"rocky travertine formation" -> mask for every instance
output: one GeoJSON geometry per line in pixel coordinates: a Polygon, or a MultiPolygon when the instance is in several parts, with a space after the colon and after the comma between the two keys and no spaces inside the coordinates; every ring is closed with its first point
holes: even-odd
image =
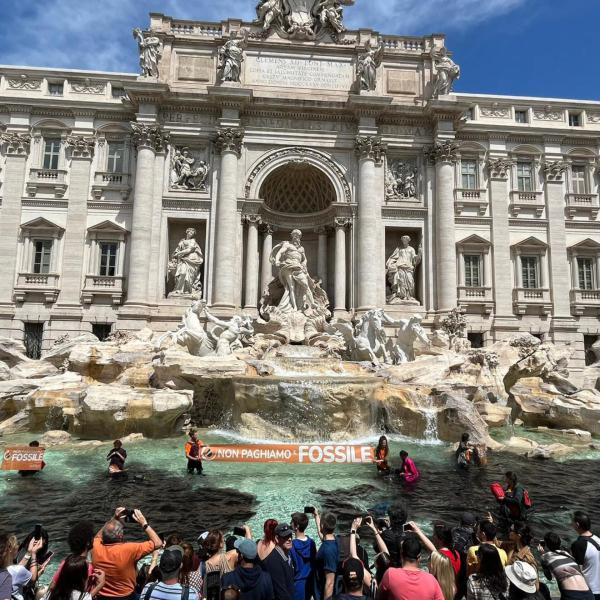
{"type": "Polygon", "coordinates": [[[90,335],[64,340],[37,362],[26,358],[20,345],[0,337],[0,435],[27,430],[38,432],[59,429],[86,439],[111,438],[139,432],[151,438],[176,434],[189,418],[198,424],[219,423],[256,438],[344,440],[383,430],[416,437],[456,441],[463,431],[470,431],[474,440],[497,448],[488,431],[518,421],[527,427],[546,427],[550,434],[561,435],[560,446],[527,444],[514,437],[507,448],[541,458],[562,456],[565,445],[590,444],[592,435],[600,435],[600,393],[594,389],[577,389],[568,379],[569,350],[542,343],[531,335],[521,335],[501,341],[483,350],[470,350],[464,343],[438,331],[430,336],[431,344],[414,343],[415,361],[393,366],[352,363],[328,356],[326,350],[285,345],[266,349],[243,348],[227,356],[197,357],[179,344],[157,345],[158,336],[149,330],[120,336],[102,344],[90,335]]]}

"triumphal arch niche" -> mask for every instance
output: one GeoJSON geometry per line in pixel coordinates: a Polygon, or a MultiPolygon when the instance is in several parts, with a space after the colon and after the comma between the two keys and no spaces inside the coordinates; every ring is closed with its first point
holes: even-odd
{"type": "MultiPolygon", "coordinates": [[[[257,222],[262,244],[262,255],[261,292],[265,292],[273,278],[273,266],[269,259],[272,249],[289,238],[293,230],[301,230],[309,274],[313,274],[334,305],[344,310],[347,305],[347,282],[350,272],[347,259],[350,241],[349,233],[352,217],[351,193],[345,170],[326,153],[306,147],[280,149],[262,157],[250,174],[246,188],[248,203],[245,214],[245,220],[257,222]]],[[[254,235],[249,230],[248,239],[254,235]]]]}

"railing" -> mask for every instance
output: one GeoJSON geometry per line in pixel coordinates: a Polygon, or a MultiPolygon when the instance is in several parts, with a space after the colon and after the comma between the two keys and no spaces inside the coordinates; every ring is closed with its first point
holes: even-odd
{"type": "Polygon", "coordinates": [[[518,288],[514,290],[514,301],[519,303],[528,304],[542,304],[551,303],[550,291],[549,289],[535,288],[518,288]]]}
{"type": "Polygon", "coordinates": [[[120,276],[113,277],[96,275],[86,275],[84,288],[81,297],[84,304],[91,304],[96,297],[110,298],[115,306],[119,305],[123,302],[125,283],[125,278],[120,276]]]}
{"type": "Polygon", "coordinates": [[[19,273],[17,283],[17,287],[40,288],[54,288],[58,287],[59,275],[50,273],[46,274],[24,273],[19,273]]]}
{"type": "Polygon", "coordinates": [[[591,218],[595,219],[600,211],[600,205],[597,194],[584,194],[568,193],[566,196],[566,213],[569,218],[573,218],[578,213],[588,213],[591,218]]]}
{"type": "Polygon", "coordinates": [[[45,182],[53,184],[64,184],[66,177],[66,170],[44,169],[31,169],[30,174],[30,179],[33,181],[45,182]]]}
{"type": "Polygon", "coordinates": [[[460,215],[466,207],[476,208],[480,216],[485,215],[488,207],[488,203],[487,194],[485,189],[457,188],[455,190],[455,211],[457,215],[460,215]]]}
{"type": "Polygon", "coordinates": [[[596,304],[600,303],[600,290],[585,290],[575,289],[571,291],[571,302],[577,304],[587,304],[592,303],[596,304]]]}
{"type": "Polygon", "coordinates": [[[382,40],[383,46],[388,50],[395,50],[413,52],[422,52],[427,49],[427,45],[424,39],[418,38],[388,37],[384,37],[382,40]]]}
{"type": "Polygon", "coordinates": [[[488,301],[492,301],[492,289],[488,287],[470,287],[464,286],[459,288],[459,299],[462,301],[479,301],[483,300],[488,301]]]}
{"type": "Polygon", "coordinates": [[[510,192],[510,209],[513,215],[517,215],[521,209],[529,210],[534,209],[538,217],[542,215],[545,207],[545,203],[542,191],[528,191],[514,190],[510,192]]]}
{"type": "Polygon", "coordinates": [[[218,37],[222,35],[222,29],[220,24],[210,23],[196,23],[172,21],[171,26],[171,33],[183,35],[196,35],[206,37],[218,37]]]}
{"type": "Polygon", "coordinates": [[[94,176],[94,182],[92,186],[92,195],[98,200],[100,200],[106,191],[120,192],[123,200],[127,199],[131,190],[130,183],[130,177],[129,173],[108,172],[96,172],[94,176]]]}

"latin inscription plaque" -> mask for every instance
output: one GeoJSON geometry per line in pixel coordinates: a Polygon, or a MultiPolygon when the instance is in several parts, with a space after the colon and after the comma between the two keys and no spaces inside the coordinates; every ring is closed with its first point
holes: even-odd
{"type": "Polygon", "coordinates": [[[248,56],[246,61],[245,81],[247,85],[287,87],[307,90],[314,89],[349,91],[354,82],[354,69],[352,64],[348,62],[297,57],[248,56]]]}

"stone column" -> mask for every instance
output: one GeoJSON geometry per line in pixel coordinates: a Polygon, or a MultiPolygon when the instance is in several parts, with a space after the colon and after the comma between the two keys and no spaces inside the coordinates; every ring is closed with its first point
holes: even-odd
{"type": "Polygon", "coordinates": [[[490,211],[492,220],[493,274],[493,288],[496,318],[509,318],[513,316],[512,298],[513,280],[510,267],[511,263],[509,225],[509,199],[508,180],[513,161],[503,157],[489,159],[488,163],[489,177],[490,211]]]}
{"type": "Polygon", "coordinates": [[[259,271],[258,231],[258,227],[261,221],[259,216],[255,215],[247,215],[243,218],[248,227],[247,237],[246,258],[245,291],[245,300],[244,307],[248,309],[254,309],[257,307],[258,293],[259,271]]]}
{"type": "Polygon", "coordinates": [[[237,207],[237,182],[238,160],[240,156],[243,142],[243,130],[236,128],[218,129],[215,145],[217,152],[221,155],[216,213],[214,257],[213,261],[214,269],[214,280],[212,299],[213,306],[233,309],[235,305],[235,287],[236,259],[235,242],[238,224],[237,207]]]}
{"type": "Polygon", "coordinates": [[[346,229],[350,224],[350,220],[346,218],[335,218],[335,238],[336,242],[335,247],[335,282],[334,299],[335,311],[341,311],[345,312],[347,309],[346,298],[347,294],[346,277],[347,270],[346,249],[346,229]]]}
{"type": "Polygon", "coordinates": [[[169,140],[170,135],[162,130],[158,125],[141,123],[132,123],[133,133],[132,140],[137,149],[137,159],[135,188],[134,192],[130,257],[129,266],[127,304],[143,305],[148,304],[150,291],[148,286],[152,240],[154,181],[155,155],[164,150],[169,140]]]}
{"type": "Polygon", "coordinates": [[[58,304],[63,306],[81,307],[81,293],[83,282],[84,252],[87,228],[87,203],[89,192],[91,163],[93,158],[96,142],[95,138],[82,136],[72,136],[67,138],[67,147],[70,151],[71,157],[68,210],[64,237],[63,258],[60,285],[61,290],[58,304]]]}
{"type": "Polygon", "coordinates": [[[0,133],[0,144],[5,145],[6,160],[4,170],[3,200],[0,210],[0,261],[0,304],[12,304],[16,269],[17,243],[21,221],[21,202],[25,181],[25,170],[30,148],[31,136],[28,134],[16,133],[0,133]]]}
{"type": "Polygon", "coordinates": [[[459,146],[452,141],[445,141],[437,144],[428,151],[428,158],[436,164],[436,196],[434,204],[436,215],[435,221],[436,239],[436,262],[437,298],[437,310],[441,312],[448,312],[457,306],[457,272],[454,197],[454,166],[458,159],[457,152],[459,146]]]}
{"type": "Polygon", "coordinates": [[[326,228],[321,228],[317,230],[318,236],[318,261],[317,272],[318,276],[321,280],[321,286],[326,292],[328,284],[328,242],[327,237],[328,233],[326,228]]]}
{"type": "Polygon", "coordinates": [[[548,160],[543,165],[543,171],[545,175],[547,208],[549,249],[550,273],[550,285],[553,302],[553,318],[566,319],[571,319],[570,304],[570,286],[571,278],[569,272],[569,264],[566,247],[567,247],[564,206],[565,198],[563,183],[565,172],[568,168],[568,164],[560,160],[548,160]]]}
{"type": "Polygon", "coordinates": [[[272,267],[270,260],[270,256],[273,248],[273,229],[271,225],[266,225],[263,234],[262,258],[261,273],[261,294],[263,294],[268,287],[273,278],[272,267]]]}
{"type": "Polygon", "coordinates": [[[358,298],[358,311],[364,311],[377,307],[380,287],[384,283],[378,280],[378,274],[380,270],[376,262],[379,255],[381,232],[381,198],[378,198],[376,187],[376,164],[382,165],[385,152],[385,148],[380,138],[373,136],[356,136],[355,150],[359,158],[358,220],[357,264],[358,298]]]}

